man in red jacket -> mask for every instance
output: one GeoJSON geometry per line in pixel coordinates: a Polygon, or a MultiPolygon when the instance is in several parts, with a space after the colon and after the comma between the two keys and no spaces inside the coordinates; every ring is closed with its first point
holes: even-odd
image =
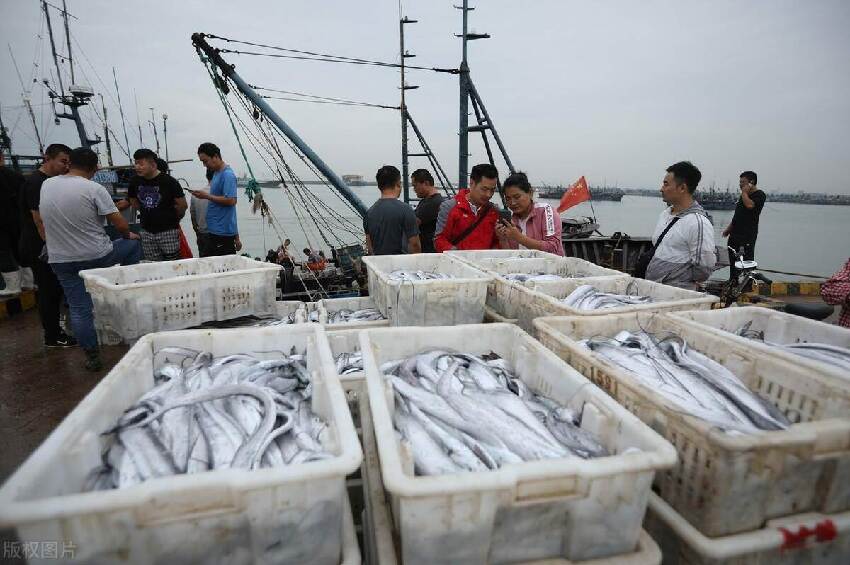
{"type": "Polygon", "coordinates": [[[495,227],[499,217],[498,211],[494,208],[490,201],[496,189],[498,173],[495,167],[489,164],[478,164],[471,169],[469,188],[459,191],[455,198],[444,201],[439,209],[434,246],[437,252],[441,252],[454,249],[465,250],[496,249],[500,247],[495,227]]]}

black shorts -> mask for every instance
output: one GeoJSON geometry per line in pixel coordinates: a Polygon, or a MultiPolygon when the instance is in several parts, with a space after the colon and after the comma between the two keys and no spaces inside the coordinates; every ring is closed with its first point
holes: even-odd
{"type": "Polygon", "coordinates": [[[207,236],[206,249],[206,256],[223,256],[225,255],[236,254],[236,245],[235,247],[236,236],[226,236],[209,233],[207,236]]]}

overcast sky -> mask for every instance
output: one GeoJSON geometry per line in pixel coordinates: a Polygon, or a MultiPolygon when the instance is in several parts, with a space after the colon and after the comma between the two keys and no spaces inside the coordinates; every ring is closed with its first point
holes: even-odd
{"type": "MultiPolygon", "coordinates": [[[[549,1],[481,0],[470,14],[471,30],[490,33],[492,39],[470,43],[470,64],[473,78],[517,168],[527,171],[534,183],[568,183],[585,174],[590,183],[651,188],[658,186],[666,166],[688,158],[701,168],[705,184],[735,185],[742,169],[757,170],[762,188],[850,193],[846,162],[850,139],[850,1],[549,1]]],[[[112,82],[112,66],[117,67],[131,150],[139,147],[134,90],[143,122],[154,106],[160,130],[162,113],[167,113],[170,159],[193,158],[200,141],[215,141],[238,173],[246,170],[219,100],[189,40],[195,30],[271,45],[387,61],[398,61],[398,4],[396,0],[161,1],[68,0],[72,31],[77,69],[88,76],[76,80],[104,93],[112,127],[123,138],[112,82]]],[[[273,101],[272,106],[340,175],[354,173],[370,177],[381,164],[400,164],[399,115],[392,110],[273,101]]],[[[393,69],[226,54],[249,84],[392,105],[398,104],[398,72],[393,69]]],[[[457,77],[411,70],[407,82],[421,86],[408,94],[408,107],[454,183],[457,178],[457,77]]],[[[407,27],[407,44],[416,65],[454,67],[460,59],[460,12],[452,8],[452,0],[405,1],[404,13],[420,22],[407,27]]],[[[40,62],[35,78],[49,77],[49,44],[37,39],[43,20],[38,0],[0,0],[0,37],[12,47],[25,82],[33,75],[33,61],[40,62]]],[[[33,131],[21,109],[21,88],[5,44],[0,55],[0,104],[17,153],[34,151],[33,131]]],[[[32,98],[45,141],[79,144],[70,124],[53,127],[43,88],[34,87],[32,98]]],[[[200,180],[202,172],[197,162],[176,167],[177,176],[200,180]]],[[[486,159],[479,136],[471,137],[471,164],[486,159]]],[[[254,153],[249,156],[259,177],[269,176],[254,153]]],[[[143,123],[144,144],[153,146],[150,126],[143,123]]],[[[119,147],[112,146],[117,162],[127,162],[119,147]]],[[[54,32],[62,25],[57,12],[52,11],[54,32]]]]}

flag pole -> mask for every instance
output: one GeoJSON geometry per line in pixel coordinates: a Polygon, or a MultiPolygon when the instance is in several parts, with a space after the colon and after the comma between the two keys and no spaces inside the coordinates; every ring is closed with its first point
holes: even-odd
{"type": "Polygon", "coordinates": [[[594,223],[595,221],[596,223],[595,210],[593,205],[592,192],[588,185],[588,193],[590,194],[590,198],[589,200],[593,216],[594,223]]]}

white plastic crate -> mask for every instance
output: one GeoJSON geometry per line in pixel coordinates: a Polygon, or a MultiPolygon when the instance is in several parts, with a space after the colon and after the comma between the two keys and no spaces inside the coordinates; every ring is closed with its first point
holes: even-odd
{"type": "Polygon", "coordinates": [[[319,323],[319,316],[318,301],[313,302],[306,302],[304,305],[304,317],[305,322],[310,323],[319,323]]]}
{"type": "Polygon", "coordinates": [[[306,322],[306,312],[305,303],[298,301],[275,301],[274,315],[281,319],[285,318],[294,313],[294,323],[302,323],[306,322]]]}
{"type": "Polygon", "coordinates": [[[354,384],[362,383],[365,377],[364,372],[359,371],[345,375],[337,375],[335,368],[335,361],[337,356],[343,353],[350,353],[360,350],[360,329],[340,329],[338,330],[328,330],[324,332],[323,338],[316,341],[317,352],[321,359],[322,366],[333,369],[333,372],[343,384],[344,387],[349,388],[354,384]]]}
{"type": "MultiPolygon", "coordinates": [[[[394,539],[394,529],[389,501],[381,476],[380,463],[364,382],[359,403],[362,432],[361,441],[363,448],[363,463],[361,469],[366,510],[363,525],[364,554],[368,563],[384,565],[399,565],[394,539]]],[[[636,550],[631,553],[619,555],[613,557],[576,561],[561,559],[547,559],[543,561],[525,562],[529,565],[659,565],[661,561],[661,552],[657,545],[645,531],[641,531],[636,550]]]]}
{"type": "Polygon", "coordinates": [[[490,307],[485,305],[484,318],[484,323],[506,323],[517,324],[519,319],[513,318],[508,318],[500,314],[490,307]]]}
{"type": "Polygon", "coordinates": [[[540,341],[673,443],[679,454],[678,466],[655,477],[661,496],[702,533],[713,537],[762,528],[769,519],[811,511],[832,513],[850,510],[850,402],[850,389],[810,370],[754,349],[737,351],[730,349],[727,340],[705,332],[698,332],[663,314],[645,312],[604,316],[541,318],[534,323],[540,341]],[[622,330],[635,331],[642,329],[662,336],[671,332],[682,337],[689,346],[725,366],[753,390],[777,406],[794,424],[786,430],[746,434],[728,434],[686,413],[649,388],[642,385],[630,373],[610,363],[578,344],[577,340],[599,336],[612,337],[622,330]]]}
{"type": "Polygon", "coordinates": [[[487,290],[492,277],[475,268],[446,254],[416,254],[408,255],[363,256],[363,262],[367,266],[369,292],[382,314],[389,319],[392,326],[431,326],[482,323],[487,290]],[[408,282],[398,282],[389,280],[389,273],[399,269],[410,271],[423,271],[443,273],[456,277],[448,280],[431,280],[408,282]]]}
{"type": "Polygon", "coordinates": [[[143,337],[82,401],[0,489],[0,527],[15,527],[20,541],[70,540],[76,545],[76,562],[153,564],[158,563],[340,563],[342,540],[346,475],[358,468],[361,460],[360,446],[340,383],[332,374],[322,374],[316,357],[309,355],[308,343],[316,341],[323,331],[320,327],[303,325],[215,330],[188,330],[153,334],[143,337]],[[153,386],[153,372],[167,357],[162,348],[174,346],[210,351],[216,356],[248,352],[266,358],[278,358],[293,346],[300,350],[308,349],[308,366],[313,384],[312,409],[328,423],[330,459],[279,468],[253,470],[229,469],[154,479],[129,488],[94,492],[81,492],[87,474],[101,462],[101,454],[109,439],[101,434],[112,427],[119,416],[153,386]]]}
{"type": "Polygon", "coordinates": [[[374,300],[370,297],[349,297],[347,298],[325,299],[317,301],[317,309],[319,313],[319,323],[326,325],[328,329],[366,329],[376,327],[384,327],[389,325],[389,320],[380,320],[364,322],[353,322],[332,324],[328,323],[330,313],[345,309],[352,310],[357,310],[369,308],[376,308],[374,300]]]}
{"type": "Polygon", "coordinates": [[[535,318],[547,316],[604,316],[629,312],[709,309],[720,299],[707,294],[666,285],[651,281],[629,277],[621,277],[602,280],[590,281],[582,279],[568,279],[561,282],[554,282],[532,289],[520,289],[515,299],[521,303],[520,314],[520,326],[530,332],[532,331],[532,323],[535,318]],[[655,301],[651,303],[631,305],[614,308],[591,310],[581,310],[567,306],[561,301],[583,284],[590,284],[599,291],[620,294],[634,294],[652,297],[655,301]]]}
{"type": "MultiPolygon", "coordinates": [[[[306,312],[304,303],[297,301],[276,301],[274,307],[274,313],[271,315],[281,319],[286,318],[291,314],[294,314],[294,323],[302,323],[306,322],[306,312]]],[[[102,327],[96,318],[95,323],[95,327],[99,345],[115,345],[123,343],[130,345],[134,344],[137,340],[137,338],[122,339],[120,335],[108,327],[102,327]]]]}
{"type": "Polygon", "coordinates": [[[344,511],[342,529],[342,552],[340,565],[360,565],[362,561],[353,516],[347,496],[344,501],[344,511]]]}
{"type": "Polygon", "coordinates": [[[675,464],[673,447],[518,327],[510,324],[488,324],[484,325],[429,328],[417,327],[362,330],[361,339],[369,398],[384,484],[392,499],[394,522],[399,535],[402,560],[406,565],[426,563],[508,563],[558,557],[579,560],[633,552],[637,546],[648,493],[655,471],[675,464]],[[589,460],[573,457],[509,464],[497,470],[429,476],[415,476],[408,444],[401,444],[391,422],[394,403],[391,386],[378,371],[382,363],[434,348],[459,349],[472,354],[498,353],[514,367],[519,377],[531,388],[581,413],[583,428],[597,435],[613,456],[589,460]],[[629,448],[638,448],[634,452],[622,453],[629,448]]]}
{"type": "MultiPolygon", "coordinates": [[[[576,257],[566,257],[550,254],[544,257],[524,257],[520,256],[500,257],[477,259],[471,262],[479,269],[501,275],[512,273],[539,274],[546,274],[559,275],[570,278],[607,277],[628,277],[628,275],[620,271],[606,268],[576,257]]],[[[546,283],[536,282],[530,282],[526,285],[532,286],[546,283]]]]}
{"type": "Polygon", "coordinates": [[[850,560],[850,512],[835,514],[804,514],[773,520],[761,529],[722,537],[710,538],[699,532],[658,496],[653,493],[650,497],[645,527],[661,547],[666,565],[846,565],[850,560]]]}
{"type": "Polygon", "coordinates": [[[773,343],[788,344],[803,342],[827,344],[850,349],[850,329],[766,308],[754,306],[752,307],[730,308],[707,311],[691,311],[670,313],[678,320],[698,330],[711,332],[730,340],[730,347],[739,350],[757,349],[767,355],[775,355],[792,363],[809,367],[813,370],[833,377],[850,385],[850,372],[829,364],[766,345],[761,341],[738,336],[735,332],[747,322],[752,322],[750,329],[764,332],[764,339],[773,343]]]}
{"type": "MultiPolygon", "coordinates": [[[[509,319],[518,319],[522,317],[522,311],[534,295],[526,294],[525,289],[538,290],[545,294],[557,294],[563,287],[566,281],[582,284],[594,284],[629,277],[625,273],[601,267],[579,258],[554,256],[545,258],[496,258],[476,260],[475,265],[482,270],[494,276],[488,288],[486,305],[496,312],[509,319]],[[558,281],[532,281],[520,282],[507,279],[503,276],[510,273],[541,274],[561,275],[565,279],[558,281]]],[[[527,321],[525,330],[531,330],[527,321]]]]}
{"type": "Polygon", "coordinates": [[[255,261],[245,257],[231,255],[227,256],[146,263],[87,270],[80,273],[93,300],[96,323],[99,328],[115,332],[124,340],[132,340],[152,332],[189,328],[210,321],[219,321],[249,315],[268,315],[274,313],[276,284],[280,265],[255,261]]]}
{"type": "Polygon", "coordinates": [[[562,258],[559,255],[542,251],[526,249],[491,249],[487,250],[454,250],[443,252],[446,254],[477,267],[480,261],[490,259],[532,258],[540,258],[547,259],[562,258]]]}

